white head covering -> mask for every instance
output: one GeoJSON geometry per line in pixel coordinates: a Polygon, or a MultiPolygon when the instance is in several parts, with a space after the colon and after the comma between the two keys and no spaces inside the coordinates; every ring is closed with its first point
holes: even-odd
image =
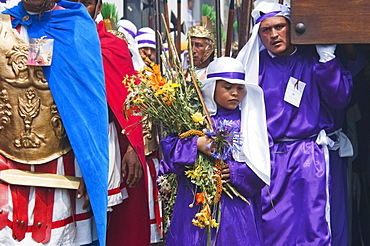
{"type": "Polygon", "coordinates": [[[140,55],[138,49],[138,45],[135,39],[135,37],[137,33],[137,29],[135,25],[130,21],[126,19],[123,19],[117,22],[118,27],[118,31],[122,32],[125,36],[127,40],[130,52],[132,56],[132,59],[135,70],[138,71],[143,68],[144,68],[145,64],[140,55]]]}
{"type": "Polygon", "coordinates": [[[245,94],[243,99],[239,106],[241,110],[241,131],[243,139],[243,143],[240,151],[233,152],[233,156],[236,161],[245,162],[266,184],[270,184],[270,158],[267,131],[264,100],[262,90],[258,85],[247,82],[244,78],[245,74],[243,64],[234,58],[228,57],[220,57],[211,62],[207,69],[207,79],[203,80],[201,90],[208,109],[211,115],[217,114],[217,104],[214,100],[214,94],[217,80],[224,80],[233,84],[241,84],[245,85],[245,94]]]}
{"type": "Polygon", "coordinates": [[[155,32],[152,28],[148,27],[143,27],[139,29],[137,33],[137,35],[146,34],[150,34],[155,35],[155,32]]]}
{"type": "Polygon", "coordinates": [[[130,35],[133,38],[135,38],[137,34],[137,27],[130,21],[126,19],[122,19],[117,22],[118,30],[125,34],[126,38],[128,38],[126,34],[126,33],[130,35]]]}
{"type": "Polygon", "coordinates": [[[135,38],[138,44],[138,48],[150,47],[151,48],[156,49],[156,42],[155,31],[152,29],[148,27],[144,27],[140,29],[139,29],[135,38]]]}
{"type": "Polygon", "coordinates": [[[284,5],[277,3],[264,2],[260,2],[255,8],[252,12],[253,21],[255,25],[253,27],[251,37],[245,45],[240,51],[236,59],[237,59],[243,63],[246,73],[246,80],[252,83],[258,84],[259,62],[259,52],[265,48],[262,43],[258,34],[260,23],[265,19],[272,17],[281,16],[286,18],[290,21],[290,8],[284,5]]]}

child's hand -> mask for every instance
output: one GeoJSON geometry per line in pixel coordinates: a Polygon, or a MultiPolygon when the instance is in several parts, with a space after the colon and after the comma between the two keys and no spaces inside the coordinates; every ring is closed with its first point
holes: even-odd
{"type": "Polygon", "coordinates": [[[227,182],[230,182],[230,171],[228,163],[227,165],[226,163],[221,171],[221,178],[227,182]]]}
{"type": "Polygon", "coordinates": [[[212,139],[206,136],[200,136],[197,141],[197,145],[198,151],[199,151],[209,156],[211,155],[214,150],[214,146],[212,146],[212,139]]]}

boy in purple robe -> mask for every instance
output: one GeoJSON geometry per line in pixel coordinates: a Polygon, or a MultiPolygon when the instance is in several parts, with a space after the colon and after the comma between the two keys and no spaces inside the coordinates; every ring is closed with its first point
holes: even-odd
{"type": "MultiPolygon", "coordinates": [[[[210,63],[207,69],[207,79],[202,81],[202,93],[214,124],[224,120],[230,121],[232,127],[242,134],[242,143],[240,150],[229,154],[225,160],[227,164],[222,171],[221,178],[235,187],[250,202],[250,206],[238,197],[231,198],[223,192],[220,200],[221,208],[221,216],[219,228],[211,230],[212,244],[223,245],[243,246],[247,245],[254,246],[264,245],[261,232],[261,190],[269,181],[270,169],[267,131],[262,90],[256,85],[248,83],[244,80],[245,75],[243,65],[234,58],[226,57],[221,57],[210,63]]],[[[199,211],[199,206],[188,206],[194,202],[194,186],[185,175],[186,166],[194,165],[198,151],[211,155],[212,148],[208,147],[211,143],[211,139],[205,136],[201,137],[193,137],[182,139],[170,135],[161,141],[164,158],[162,162],[162,169],[170,170],[177,174],[178,184],[178,190],[165,245],[207,245],[207,229],[201,229],[193,225],[191,221],[199,211]]]]}
{"type": "Polygon", "coordinates": [[[290,43],[290,9],[282,4],[261,2],[252,13],[255,23],[251,38],[236,57],[245,65],[247,77],[250,81],[260,85],[264,92],[268,130],[272,141],[271,154],[271,177],[270,194],[263,191],[262,196],[263,224],[263,233],[266,245],[347,245],[346,218],[346,210],[340,208],[346,205],[346,196],[345,183],[337,173],[343,160],[341,157],[351,156],[353,152],[351,143],[341,130],[338,118],[350,101],[352,78],[349,72],[345,71],[334,54],[337,45],[295,46],[290,43]],[[336,181],[335,191],[330,185],[336,181]],[[331,210],[331,201],[337,205],[331,210]],[[336,169],[334,177],[330,168],[336,169]]]}

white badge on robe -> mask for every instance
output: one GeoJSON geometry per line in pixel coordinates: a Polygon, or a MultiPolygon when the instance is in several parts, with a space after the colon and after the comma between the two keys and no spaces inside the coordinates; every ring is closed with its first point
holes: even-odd
{"type": "Polygon", "coordinates": [[[284,101],[285,101],[291,104],[296,107],[299,107],[306,84],[298,79],[291,77],[290,78],[287,85],[286,91],[284,97],[284,101]]]}

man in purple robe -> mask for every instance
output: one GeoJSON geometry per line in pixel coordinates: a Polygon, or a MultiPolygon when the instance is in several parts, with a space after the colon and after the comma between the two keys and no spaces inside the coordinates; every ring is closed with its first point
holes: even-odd
{"type": "Polygon", "coordinates": [[[338,169],[343,161],[341,157],[352,155],[352,148],[348,139],[341,131],[338,117],[349,103],[352,86],[352,78],[349,72],[344,70],[335,55],[335,45],[293,46],[290,41],[290,8],[279,4],[261,2],[252,13],[255,23],[250,40],[240,52],[237,58],[242,61],[245,66],[247,80],[257,82],[264,91],[267,123],[271,144],[271,184],[268,191],[262,190],[263,233],[265,245],[347,245],[346,218],[346,211],[338,208],[345,206],[346,198],[345,181],[336,179],[341,175],[333,175],[331,168],[338,169]],[[331,188],[334,181],[338,185],[335,190],[331,188]],[[331,207],[331,200],[335,205],[331,207]]]}

